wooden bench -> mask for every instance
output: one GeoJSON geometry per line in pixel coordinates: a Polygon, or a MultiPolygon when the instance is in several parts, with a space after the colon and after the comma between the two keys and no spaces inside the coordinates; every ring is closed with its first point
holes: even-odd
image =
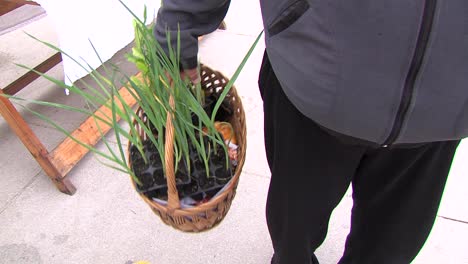
{"type": "MultiPolygon", "coordinates": [[[[76,189],[66,176],[75,165],[87,154],[88,150],[69,138],[64,139],[53,151],[49,152],[36,135],[11,102],[1,94],[13,95],[20,91],[29,84],[35,81],[40,76],[31,70],[5,87],[0,89],[0,113],[13,131],[18,137],[36,160],[47,175],[61,192],[71,195],[75,193],[76,189]]],[[[101,133],[106,134],[111,128],[91,117],[86,120],[75,130],[71,134],[77,139],[90,145],[95,145],[101,137],[101,133]],[[100,129],[95,123],[98,122],[100,129]]],[[[38,65],[33,69],[41,73],[45,73],[61,62],[62,58],[60,53],[56,53],[38,65]]],[[[133,106],[136,102],[134,98],[129,94],[125,88],[121,88],[119,92],[126,101],[128,105],[133,106]]],[[[99,116],[105,115],[110,116],[110,111],[107,107],[102,107],[95,112],[99,116]]],[[[24,4],[37,4],[33,2],[20,0],[0,0],[0,2],[7,1],[21,5],[24,4]]],[[[224,20],[219,28],[224,30],[226,26],[224,20]]]]}
{"type": "MultiPolygon", "coordinates": [[[[75,165],[87,154],[88,150],[69,138],[62,141],[53,151],[49,152],[41,142],[21,115],[10,101],[6,97],[0,96],[0,113],[13,131],[18,137],[29,151],[52,181],[61,192],[71,195],[75,193],[76,189],[66,176],[75,165]]],[[[98,122],[101,132],[99,130],[94,118],[90,117],[71,133],[74,137],[90,145],[95,145],[100,139],[102,133],[106,133],[111,129],[107,125],[98,122]]],[[[0,94],[14,95],[40,76],[34,72],[29,71],[12,83],[0,90],[0,94]]],[[[57,53],[33,69],[39,72],[45,73],[61,62],[61,53],[57,53]]],[[[121,88],[120,93],[128,104],[132,106],[135,104],[135,99],[129,94],[125,88],[121,88]]],[[[110,110],[106,107],[102,107],[95,112],[100,116],[105,115],[110,116],[110,110]]]]}
{"type": "Polygon", "coordinates": [[[0,0],[0,16],[12,11],[17,8],[18,8],[24,5],[40,5],[36,3],[31,1],[17,0],[0,0]]]}
{"type": "MultiPolygon", "coordinates": [[[[75,165],[87,154],[88,150],[72,140],[68,138],[64,140],[50,152],[46,148],[8,98],[1,95],[14,95],[33,82],[40,76],[34,72],[30,70],[5,87],[0,87],[0,113],[12,130],[22,142],[36,160],[46,174],[61,192],[71,195],[75,193],[76,189],[66,176],[75,165]]],[[[72,132],[73,136],[90,145],[95,145],[99,140],[101,136],[101,132],[105,134],[111,129],[103,123],[99,124],[102,131],[100,132],[96,125],[96,121],[91,116],[81,124],[76,130],[72,132]]],[[[62,58],[60,53],[55,53],[33,69],[39,72],[45,73],[50,70],[61,62],[62,58]]],[[[27,2],[19,0],[0,0],[2,3],[10,3],[10,5],[2,5],[1,12],[5,12],[10,11],[25,4],[37,4],[33,2],[27,2]]],[[[133,97],[128,94],[124,88],[119,91],[129,105],[134,105],[135,101],[133,97]]],[[[95,112],[103,113],[110,115],[109,109],[102,107],[95,112]]]]}
{"type": "MultiPolygon", "coordinates": [[[[53,151],[49,152],[41,142],[27,123],[11,102],[6,97],[0,96],[0,113],[13,131],[18,137],[36,160],[47,175],[61,192],[71,195],[75,193],[76,189],[66,176],[75,165],[87,154],[88,150],[69,138],[62,141],[53,151]]],[[[96,121],[91,116],[81,124],[72,134],[76,138],[90,145],[94,145],[99,141],[101,133],[96,125],[96,121]]],[[[0,94],[14,95],[40,76],[34,72],[29,71],[3,89],[0,89],[0,94]]],[[[33,69],[39,72],[45,73],[61,62],[61,53],[57,53],[33,69]]],[[[123,88],[119,92],[129,105],[134,105],[136,100],[123,88]]],[[[110,110],[104,106],[95,112],[97,113],[110,116],[110,110]]],[[[105,135],[110,129],[106,124],[100,123],[100,128],[105,135]]]]}

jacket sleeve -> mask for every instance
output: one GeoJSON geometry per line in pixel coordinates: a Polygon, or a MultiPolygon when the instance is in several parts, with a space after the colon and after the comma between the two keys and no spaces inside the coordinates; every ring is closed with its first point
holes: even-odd
{"type": "Polygon", "coordinates": [[[181,66],[185,69],[192,69],[197,66],[198,44],[198,37],[202,35],[210,33],[216,30],[226,14],[231,0],[163,0],[161,7],[158,12],[157,19],[154,31],[155,37],[165,51],[168,52],[167,33],[171,35],[171,44],[174,49],[177,47],[177,34],[179,28],[180,30],[180,53],[181,66]]]}

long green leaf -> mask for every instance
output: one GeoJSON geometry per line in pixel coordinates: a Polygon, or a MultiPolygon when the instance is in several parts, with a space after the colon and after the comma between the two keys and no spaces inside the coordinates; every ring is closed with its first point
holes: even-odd
{"type": "Polygon", "coordinates": [[[250,48],[248,52],[243,59],[241,63],[238,67],[234,74],[226,85],[217,102],[213,110],[211,118],[212,122],[214,122],[215,117],[218,110],[224,99],[230,90],[232,86],[237,79],[237,78],[242,70],[247,61],[250,57],[253,51],[261,38],[263,31],[261,31],[257,37],[253,44],[250,48]]]}

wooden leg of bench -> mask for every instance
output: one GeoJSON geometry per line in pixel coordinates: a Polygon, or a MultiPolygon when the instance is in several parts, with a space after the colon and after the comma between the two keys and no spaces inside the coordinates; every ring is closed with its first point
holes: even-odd
{"type": "Polygon", "coordinates": [[[53,179],[54,183],[59,190],[63,193],[70,195],[72,195],[76,192],[76,188],[75,187],[67,177],[63,177],[65,178],[55,178],[53,179]]]}
{"type": "Polygon", "coordinates": [[[14,132],[23,143],[55,185],[62,192],[71,195],[77,191],[70,181],[62,176],[54,165],[49,157],[49,154],[47,150],[40,141],[29,126],[18,112],[11,102],[6,97],[2,96],[3,92],[0,88],[0,113],[4,118],[14,132]]]}

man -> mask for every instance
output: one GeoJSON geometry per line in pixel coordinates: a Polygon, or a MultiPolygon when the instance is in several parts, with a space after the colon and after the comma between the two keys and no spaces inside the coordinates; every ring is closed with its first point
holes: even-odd
{"type": "MultiPolygon", "coordinates": [[[[410,263],[416,256],[426,240],[434,222],[454,153],[461,139],[468,134],[468,8],[468,2],[463,0],[387,1],[260,0],[265,30],[266,51],[259,78],[259,85],[264,103],[266,152],[272,175],[267,204],[267,221],[275,253],[271,263],[286,264],[318,263],[314,253],[326,237],[330,215],[351,183],[353,188],[352,222],[341,264],[400,264],[410,263]]],[[[215,30],[227,12],[229,0],[165,0],[159,12],[155,36],[163,46],[166,42],[166,28],[175,33],[179,25],[182,46],[181,63],[187,75],[196,80],[197,37],[215,30]]]]}

